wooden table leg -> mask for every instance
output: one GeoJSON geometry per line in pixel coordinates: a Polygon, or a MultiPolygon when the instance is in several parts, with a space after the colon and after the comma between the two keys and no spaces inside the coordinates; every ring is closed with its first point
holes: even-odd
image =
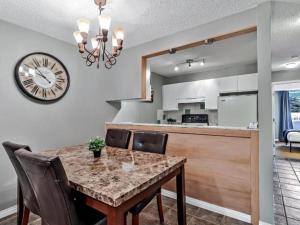
{"type": "Polygon", "coordinates": [[[124,220],[125,216],[125,213],[120,210],[117,208],[111,208],[109,211],[109,212],[107,216],[107,225],[125,225],[125,218],[124,220]]]}
{"type": "Polygon", "coordinates": [[[177,198],[177,207],[178,221],[178,225],[186,225],[186,205],[185,186],[185,181],[184,168],[184,164],[181,168],[181,172],[176,176],[176,180],[177,198]]]}

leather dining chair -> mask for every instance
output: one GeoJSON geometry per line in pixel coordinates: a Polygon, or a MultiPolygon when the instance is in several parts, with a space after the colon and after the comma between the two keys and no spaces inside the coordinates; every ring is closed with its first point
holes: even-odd
{"type": "MultiPolygon", "coordinates": [[[[132,149],[138,151],[150,152],[151,153],[165,154],[168,137],[168,134],[161,133],[157,132],[144,132],[140,131],[138,132],[134,132],[133,143],[133,145],[132,149]]],[[[139,223],[139,215],[142,210],[150,203],[152,199],[156,196],[160,222],[162,224],[164,223],[164,219],[162,205],[161,188],[160,188],[154,192],[147,198],[138,203],[138,204],[129,210],[129,211],[132,215],[132,225],[138,225],[139,223]]]]}
{"type": "Polygon", "coordinates": [[[120,148],[128,149],[129,144],[131,136],[131,131],[123,129],[107,129],[107,131],[105,141],[106,145],[108,146],[120,148]]]}
{"type": "Polygon", "coordinates": [[[29,216],[30,212],[40,216],[40,212],[38,204],[33,191],[31,187],[30,183],[25,173],[25,172],[19,162],[15,156],[14,152],[22,148],[28,151],[31,151],[30,147],[25,145],[21,145],[9,142],[5,142],[2,144],[5,150],[8,155],[11,162],[14,168],[18,178],[18,185],[17,202],[18,200],[17,207],[18,207],[17,214],[17,224],[20,225],[26,225],[28,224],[29,216]]]}
{"type": "Polygon", "coordinates": [[[76,201],[76,197],[68,183],[68,180],[66,174],[59,157],[48,157],[37,154],[21,149],[15,152],[15,154],[26,174],[33,190],[40,208],[40,214],[42,225],[106,225],[106,217],[97,211],[82,204],[80,204],[80,201],[76,201]]]}

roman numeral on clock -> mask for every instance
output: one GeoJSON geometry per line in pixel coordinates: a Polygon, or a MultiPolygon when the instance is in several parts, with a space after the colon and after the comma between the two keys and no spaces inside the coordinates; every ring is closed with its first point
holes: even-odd
{"type": "Polygon", "coordinates": [[[48,58],[43,58],[43,65],[44,67],[48,67],[48,58]]]}
{"type": "Polygon", "coordinates": [[[63,89],[60,85],[56,84],[55,83],[55,87],[60,90],[64,90],[63,89]]]}
{"type": "Polygon", "coordinates": [[[56,63],[54,63],[51,68],[52,71],[54,67],[55,67],[56,63]]]}
{"type": "Polygon", "coordinates": [[[45,98],[47,98],[47,93],[46,89],[42,89],[42,96],[45,98]]]}
{"type": "Polygon", "coordinates": [[[60,77],[59,77],[56,79],[58,83],[64,83],[65,81],[66,80],[60,77]]]}
{"type": "Polygon", "coordinates": [[[38,93],[39,89],[40,88],[36,85],[32,88],[31,93],[35,95],[38,93]]]}
{"type": "Polygon", "coordinates": [[[34,83],[33,79],[27,79],[29,80],[25,80],[22,82],[24,86],[29,87],[34,84],[34,83]]]}
{"type": "Polygon", "coordinates": [[[40,67],[40,64],[36,58],[33,58],[33,61],[36,66],[36,67],[40,67]]]}
{"type": "Polygon", "coordinates": [[[55,75],[58,75],[63,73],[63,71],[59,71],[55,72],[55,75]]]}
{"type": "Polygon", "coordinates": [[[56,94],[53,90],[52,88],[50,89],[53,95],[56,96],[56,94]]]}

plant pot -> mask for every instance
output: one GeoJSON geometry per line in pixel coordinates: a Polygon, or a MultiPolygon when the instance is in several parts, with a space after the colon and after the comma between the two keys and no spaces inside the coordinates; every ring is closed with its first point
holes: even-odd
{"type": "Polygon", "coordinates": [[[99,151],[93,151],[94,157],[95,158],[99,158],[101,155],[101,150],[99,151]]]}

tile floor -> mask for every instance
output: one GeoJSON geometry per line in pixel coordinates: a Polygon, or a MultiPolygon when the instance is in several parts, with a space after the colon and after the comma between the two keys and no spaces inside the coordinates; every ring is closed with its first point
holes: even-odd
{"type": "MultiPolygon", "coordinates": [[[[187,224],[190,225],[248,225],[250,224],[237,220],[203,209],[193,206],[187,204],[187,224]]],[[[144,210],[141,215],[140,220],[140,225],[160,225],[159,221],[158,216],[156,201],[152,201],[144,210]]],[[[165,220],[165,225],[177,225],[176,201],[170,198],[164,197],[163,200],[163,205],[165,220]]],[[[16,225],[16,216],[14,215],[0,221],[0,225],[16,225]]],[[[31,221],[30,225],[40,225],[40,221],[38,217],[33,215],[30,220],[31,221]]],[[[128,216],[128,225],[131,224],[130,220],[130,216],[128,216]]]]}
{"type": "Polygon", "coordinates": [[[300,225],[300,164],[300,160],[291,159],[287,159],[276,157],[274,160],[273,172],[274,202],[275,225],[300,225]]]}

